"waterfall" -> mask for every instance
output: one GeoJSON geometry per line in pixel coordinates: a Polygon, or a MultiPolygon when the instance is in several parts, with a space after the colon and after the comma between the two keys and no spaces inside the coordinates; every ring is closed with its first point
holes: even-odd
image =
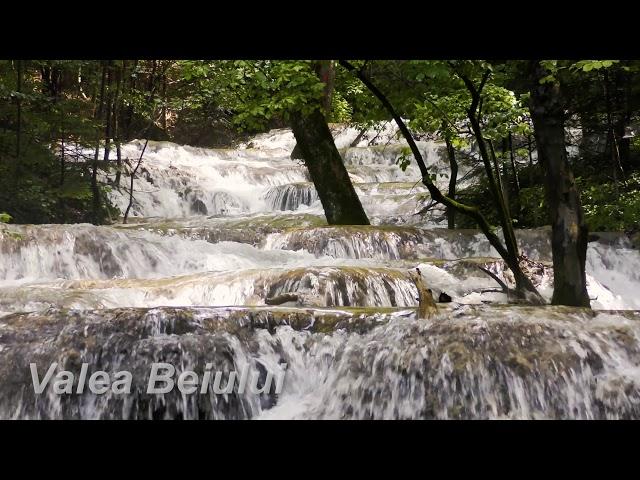
{"type": "Polygon", "coordinates": [[[445,310],[436,318],[425,322],[412,319],[409,311],[368,315],[345,311],[192,307],[107,310],[13,314],[0,323],[0,375],[4,380],[0,395],[0,418],[160,419],[165,418],[204,419],[288,418],[391,419],[509,418],[518,419],[631,419],[640,416],[640,326],[638,313],[593,313],[567,308],[513,308],[466,307],[459,310],[445,310]],[[209,392],[184,395],[175,389],[165,394],[150,394],[146,390],[150,361],[170,362],[181,372],[189,370],[203,377],[207,363],[222,371],[237,371],[250,364],[259,372],[274,371],[286,364],[284,387],[278,395],[270,390],[259,395],[235,392],[219,396],[209,392]],[[78,377],[83,362],[91,365],[91,371],[132,371],[132,393],[55,395],[50,386],[39,396],[30,387],[29,361],[42,367],[55,362],[78,377]],[[39,343],[31,347],[35,335],[39,343]],[[19,326],[29,324],[31,331],[19,326]]]}
{"type": "MultiPolygon", "coordinates": [[[[430,199],[414,164],[403,171],[395,164],[406,146],[391,123],[361,134],[358,129],[332,126],[337,146],[372,226],[328,226],[317,194],[302,163],[289,158],[296,141],[289,129],[272,130],[232,149],[207,149],[150,141],[134,184],[134,200],[128,225],[0,225],[0,418],[640,418],[639,334],[640,253],[624,234],[597,234],[588,247],[586,271],[593,312],[573,308],[509,306],[506,292],[478,267],[488,268],[507,284],[513,281],[493,248],[478,230],[447,230],[442,208],[421,212],[430,199]],[[150,362],[170,362],[181,372],[189,370],[204,376],[207,364],[220,371],[239,371],[250,365],[264,385],[267,374],[287,365],[283,392],[150,395],[143,389],[150,362]],[[42,395],[34,394],[29,364],[36,362],[42,377],[50,363],[79,375],[83,362],[93,371],[132,371],[135,387],[130,395],[104,394],[57,395],[50,384],[42,395]],[[415,320],[417,290],[409,274],[418,266],[435,299],[444,293],[452,302],[439,304],[439,315],[427,321],[415,320]]],[[[554,288],[549,228],[516,231],[520,249],[538,268],[534,282],[548,301],[554,288]]],[[[123,211],[129,202],[128,179],[144,145],[138,140],[122,146],[125,169],[121,188],[113,188],[108,195],[123,211]]],[[[438,184],[446,189],[449,172],[441,143],[420,140],[418,145],[438,184]]],[[[461,160],[459,180],[472,168],[461,160]]]]}

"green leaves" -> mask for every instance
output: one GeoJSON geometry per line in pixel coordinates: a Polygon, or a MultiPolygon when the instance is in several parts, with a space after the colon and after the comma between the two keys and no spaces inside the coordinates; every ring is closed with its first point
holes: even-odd
{"type": "Polygon", "coordinates": [[[540,64],[549,74],[539,80],[539,84],[553,83],[557,81],[557,77],[560,67],[557,60],[541,60],[540,64]]]}
{"type": "Polygon", "coordinates": [[[403,172],[407,169],[411,162],[412,157],[413,158],[411,150],[409,147],[403,147],[400,154],[396,160],[396,163],[400,168],[403,172]]]}
{"type": "Polygon", "coordinates": [[[592,231],[621,231],[638,230],[640,226],[640,173],[635,172],[629,176],[624,184],[618,184],[617,190],[613,182],[594,182],[581,177],[576,180],[580,188],[582,204],[587,224],[592,231]]]}
{"type": "Polygon", "coordinates": [[[218,87],[231,93],[226,97],[230,107],[235,113],[233,120],[238,127],[248,130],[257,130],[263,128],[272,117],[279,116],[286,117],[291,111],[310,111],[318,106],[324,90],[324,85],[316,74],[311,61],[284,61],[259,60],[255,61],[236,61],[218,62],[223,74],[218,77],[218,87]]]}
{"type": "Polygon", "coordinates": [[[70,176],[60,188],[55,193],[59,198],[68,199],[88,200],[88,199],[92,198],[92,194],[89,183],[85,181],[82,177],[76,176],[70,176]]]}
{"type": "Polygon", "coordinates": [[[619,63],[619,60],[583,60],[577,62],[570,67],[574,70],[580,70],[584,72],[589,72],[593,70],[599,70],[605,68],[609,68],[615,64],[619,63]]]}
{"type": "MultiPolygon", "coordinates": [[[[458,82],[449,82],[448,89],[438,88],[424,96],[424,101],[415,104],[415,111],[410,123],[411,127],[417,131],[435,133],[444,138],[448,138],[456,148],[467,146],[470,138],[467,111],[472,101],[468,90],[458,82]]],[[[518,98],[512,91],[491,82],[485,85],[482,92],[481,122],[484,135],[487,139],[500,140],[511,134],[529,135],[532,130],[528,109],[522,98],[518,98]]]]}
{"type": "Polygon", "coordinates": [[[332,103],[331,107],[332,111],[332,120],[335,122],[344,123],[348,123],[352,120],[353,108],[349,103],[342,95],[340,91],[335,91],[332,97],[332,103]]]}
{"type": "Polygon", "coordinates": [[[540,84],[550,83],[554,83],[556,81],[556,77],[553,75],[551,74],[541,78],[539,81],[540,84]]]}
{"type": "Polygon", "coordinates": [[[4,212],[0,212],[0,223],[8,223],[12,220],[12,216],[4,212]]]}

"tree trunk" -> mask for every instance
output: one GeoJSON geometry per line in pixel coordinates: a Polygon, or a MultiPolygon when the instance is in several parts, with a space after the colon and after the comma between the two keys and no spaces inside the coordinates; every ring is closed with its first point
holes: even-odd
{"type": "Polygon", "coordinates": [[[295,111],[291,116],[292,129],[300,151],[321,201],[328,223],[332,225],[369,225],[368,219],[349,177],[341,157],[337,149],[325,118],[321,110],[317,109],[307,116],[295,111]]]}
{"type": "Polygon", "coordinates": [[[610,153],[612,165],[612,173],[616,195],[619,196],[618,173],[618,169],[624,175],[620,162],[618,148],[612,113],[611,87],[607,71],[605,69],[603,76],[603,86],[606,104],[607,129],[608,135],[608,144],[610,149],[610,153]]]}
{"type": "MultiPolygon", "coordinates": [[[[132,101],[129,101],[129,103],[125,113],[127,114],[123,120],[123,129],[125,141],[131,140],[131,127],[133,122],[134,112],[134,106],[132,101]]],[[[134,60],[129,77],[128,87],[128,91],[131,95],[135,92],[137,85],[137,76],[138,60],[134,60]]]]}
{"type": "Polygon", "coordinates": [[[105,168],[109,160],[110,152],[110,145],[112,133],[111,131],[112,123],[112,114],[113,108],[111,88],[112,86],[112,67],[111,62],[108,62],[107,70],[106,95],[106,111],[104,125],[105,123],[105,147],[103,160],[105,163],[105,168]]]}
{"type": "Polygon", "coordinates": [[[60,186],[64,185],[65,175],[65,143],[64,120],[64,113],[61,107],[60,133],[61,141],[61,146],[60,169],[60,186]]]}
{"type": "MultiPolygon", "coordinates": [[[[20,165],[21,147],[22,113],[21,98],[18,96],[16,104],[17,108],[17,118],[16,141],[16,172],[20,165]]],[[[22,92],[23,71],[22,64],[22,60],[17,60],[17,86],[16,90],[20,95],[22,92]]]]}
{"type": "MultiPolygon", "coordinates": [[[[448,137],[445,136],[445,141],[450,167],[450,176],[447,195],[451,200],[455,200],[456,194],[456,187],[458,171],[458,166],[455,155],[455,150],[448,137]]],[[[446,208],[447,215],[448,229],[455,229],[455,209],[451,207],[446,208]]]]}
{"type": "Polygon", "coordinates": [[[322,108],[326,117],[329,119],[331,109],[333,92],[335,81],[335,65],[333,60],[325,60],[317,62],[316,71],[319,77],[325,85],[322,101],[322,108]]]}
{"type": "MultiPolygon", "coordinates": [[[[96,144],[92,170],[91,185],[92,193],[93,215],[93,222],[97,225],[100,221],[100,208],[101,206],[100,191],[97,184],[97,180],[98,162],[100,142],[100,129],[97,132],[96,144]]],[[[99,97],[97,101],[98,104],[95,113],[95,119],[99,121],[102,117],[102,113],[104,102],[106,71],[106,63],[103,63],[99,97]]]]}
{"type": "Polygon", "coordinates": [[[513,192],[512,209],[514,217],[519,218],[521,209],[520,196],[520,181],[518,175],[515,159],[515,154],[514,150],[512,134],[510,132],[508,135],[508,146],[509,150],[510,164],[513,176],[513,192]]]}
{"type": "MultiPolygon", "coordinates": [[[[315,64],[315,73],[325,85],[321,102],[322,111],[328,121],[329,117],[330,119],[332,98],[335,81],[335,66],[333,61],[329,60],[325,60],[319,61],[315,64]]],[[[298,160],[304,160],[300,147],[296,144],[290,156],[291,159],[298,160]]]]}
{"type": "Polygon", "coordinates": [[[630,138],[624,138],[625,133],[625,127],[628,126],[631,120],[631,114],[625,112],[625,115],[617,122],[615,135],[618,139],[618,152],[620,165],[622,169],[626,170],[631,167],[630,162],[631,147],[630,138]]]}
{"type": "Polygon", "coordinates": [[[590,303],[586,285],[585,267],[588,232],[573,174],[568,163],[565,145],[564,108],[560,95],[560,87],[558,83],[547,82],[540,85],[539,80],[549,74],[537,61],[532,61],[532,81],[530,107],[539,160],[545,174],[545,188],[550,210],[552,227],[552,246],[554,273],[554,292],[551,304],[590,307],[590,303]]]}
{"type": "Polygon", "coordinates": [[[510,204],[508,173],[505,162],[506,146],[506,141],[503,141],[502,146],[501,157],[498,159],[492,140],[486,141],[489,145],[494,167],[494,172],[497,186],[501,195],[500,202],[502,202],[505,213],[509,224],[511,224],[512,220],[510,204]]]}
{"type": "Polygon", "coordinates": [[[167,79],[166,72],[163,72],[162,79],[162,101],[163,99],[161,115],[162,127],[163,131],[167,134],[167,94],[167,79]]]}
{"type": "Polygon", "coordinates": [[[500,159],[502,168],[501,179],[503,194],[511,215],[513,216],[512,202],[511,195],[511,181],[507,164],[508,140],[507,138],[503,138],[501,144],[501,157],[500,159]]]}
{"type": "Polygon", "coordinates": [[[535,183],[535,178],[533,164],[533,158],[532,154],[533,150],[533,141],[530,134],[529,136],[528,134],[528,149],[529,171],[529,187],[533,187],[535,183]]]}
{"type": "Polygon", "coordinates": [[[290,155],[291,160],[304,160],[301,150],[297,142],[293,150],[290,155]]]}
{"type": "Polygon", "coordinates": [[[622,79],[620,81],[624,83],[623,104],[623,113],[620,117],[617,123],[617,137],[619,138],[618,151],[621,166],[625,169],[629,169],[631,167],[630,162],[631,145],[630,138],[624,138],[625,134],[625,127],[629,126],[633,113],[633,109],[631,103],[631,83],[630,76],[625,72],[622,79]]]}
{"type": "Polygon", "coordinates": [[[512,221],[501,185],[499,172],[493,147],[490,141],[491,153],[489,153],[478,115],[479,106],[482,99],[481,95],[483,87],[490,76],[490,70],[485,71],[479,85],[475,86],[472,80],[454,67],[454,71],[463,82],[471,95],[472,103],[467,112],[472,131],[477,142],[480,155],[486,171],[490,191],[495,203],[502,228],[507,254],[506,256],[501,255],[513,273],[516,284],[516,291],[519,296],[526,297],[528,292],[539,300],[540,296],[530,280],[522,271],[519,265],[519,251],[512,221]],[[493,158],[494,164],[493,170],[491,163],[493,158]]]}
{"type": "Polygon", "coordinates": [[[121,95],[122,80],[125,73],[126,62],[124,59],[121,66],[117,71],[116,88],[113,105],[113,135],[116,151],[116,174],[114,182],[115,186],[119,187],[121,176],[121,168],[122,164],[121,153],[121,147],[119,135],[119,118],[121,107],[121,95]]]}

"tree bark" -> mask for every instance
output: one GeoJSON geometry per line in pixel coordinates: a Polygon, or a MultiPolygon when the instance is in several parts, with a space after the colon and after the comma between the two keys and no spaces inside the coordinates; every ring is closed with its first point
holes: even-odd
{"type": "Polygon", "coordinates": [[[65,177],[65,143],[64,120],[64,112],[61,106],[60,117],[61,115],[60,126],[61,147],[60,168],[60,186],[64,185],[65,177]]]}
{"type": "Polygon", "coordinates": [[[631,103],[631,79],[628,73],[624,72],[620,72],[618,81],[624,84],[623,103],[622,108],[623,112],[617,123],[617,138],[619,139],[618,150],[620,163],[623,168],[627,169],[631,167],[630,163],[631,145],[630,138],[624,138],[625,134],[625,127],[629,126],[633,113],[633,109],[631,103]]]}
{"type": "Polygon", "coordinates": [[[505,199],[505,203],[509,210],[511,218],[513,218],[513,214],[511,194],[511,184],[509,172],[507,165],[508,139],[503,137],[501,144],[501,154],[500,161],[502,170],[498,177],[502,188],[503,195],[505,199]]]}
{"type": "Polygon", "coordinates": [[[112,125],[112,117],[113,107],[111,90],[113,77],[112,72],[112,62],[109,60],[107,68],[106,97],[105,103],[106,107],[105,120],[104,122],[105,126],[105,145],[103,161],[105,162],[105,168],[109,160],[110,152],[110,145],[112,133],[111,129],[112,125]]]}
{"type": "MultiPolygon", "coordinates": [[[[16,140],[16,171],[18,170],[20,165],[21,147],[22,114],[22,110],[21,99],[19,95],[16,103],[17,109],[17,117],[16,140]]],[[[17,60],[17,83],[16,81],[17,86],[16,91],[20,96],[22,93],[23,69],[22,60],[17,60]]]]}
{"type": "Polygon", "coordinates": [[[533,163],[533,155],[532,157],[533,149],[533,141],[530,134],[529,136],[528,134],[528,149],[529,171],[529,187],[535,186],[534,185],[535,181],[533,180],[535,179],[533,163]]]}
{"type": "Polygon", "coordinates": [[[568,163],[565,145],[564,107],[560,93],[560,85],[556,82],[539,83],[539,79],[548,75],[546,69],[540,65],[540,61],[532,61],[531,66],[533,83],[531,87],[530,110],[533,123],[539,161],[545,173],[545,188],[550,210],[552,229],[552,248],[554,272],[554,292],[551,304],[590,307],[590,302],[586,286],[585,268],[588,233],[579,196],[572,171],[568,163]]]}
{"type": "Polygon", "coordinates": [[[369,221],[349,177],[340,154],[337,149],[325,118],[321,110],[317,109],[308,115],[304,115],[299,112],[294,112],[291,116],[292,129],[297,142],[298,148],[303,158],[323,206],[327,222],[332,225],[369,225],[369,221]]]}
{"type": "Polygon", "coordinates": [[[166,68],[162,75],[162,102],[163,100],[161,114],[162,128],[166,135],[167,133],[167,105],[166,107],[167,101],[167,83],[166,68]]]}
{"type": "MultiPolygon", "coordinates": [[[[456,194],[456,187],[458,171],[458,166],[455,154],[455,150],[448,137],[445,136],[445,141],[450,167],[450,176],[447,195],[450,199],[455,200],[456,194]]],[[[447,207],[446,211],[447,213],[447,217],[448,229],[455,229],[455,208],[447,207]]]]}
{"type": "Polygon", "coordinates": [[[322,108],[326,117],[329,118],[331,111],[332,99],[335,82],[335,65],[333,60],[322,60],[317,63],[316,68],[316,73],[325,85],[322,101],[322,108]]]}
{"type": "Polygon", "coordinates": [[[511,133],[509,133],[508,138],[508,142],[510,158],[510,163],[513,175],[514,191],[516,198],[517,211],[519,212],[520,196],[520,182],[517,170],[515,159],[515,153],[513,143],[513,138],[511,133]]]}
{"type": "Polygon", "coordinates": [[[123,60],[120,68],[117,69],[117,76],[116,89],[114,99],[113,116],[113,135],[116,151],[116,174],[114,182],[115,186],[119,187],[121,176],[121,168],[122,164],[121,153],[121,147],[119,135],[119,118],[121,107],[121,98],[120,96],[122,84],[122,80],[125,73],[126,61],[123,60]]]}
{"type": "MultiPolygon", "coordinates": [[[[97,182],[98,161],[100,142],[100,131],[98,130],[96,134],[96,144],[93,161],[91,182],[93,211],[93,220],[96,225],[100,222],[100,209],[101,205],[100,192],[97,182]]],[[[95,119],[99,121],[102,117],[102,113],[104,104],[106,74],[107,71],[105,62],[102,67],[102,72],[99,97],[97,100],[97,105],[95,113],[95,119]]]]}
{"type": "Polygon", "coordinates": [[[612,109],[611,86],[608,73],[607,74],[606,68],[603,74],[603,88],[605,97],[607,121],[608,143],[610,150],[612,165],[612,173],[616,195],[619,195],[618,174],[618,170],[624,175],[620,161],[618,147],[613,119],[612,109]]]}
{"type": "MultiPolygon", "coordinates": [[[[321,101],[321,105],[322,111],[327,121],[330,119],[332,99],[333,92],[335,84],[335,66],[333,60],[323,60],[315,63],[315,72],[318,78],[325,84],[321,101]]],[[[296,144],[290,156],[293,159],[303,160],[304,158],[298,145],[296,144]]]]}
{"type": "MultiPolygon", "coordinates": [[[[127,107],[123,121],[123,127],[124,139],[127,141],[131,140],[132,133],[131,128],[133,122],[134,112],[134,106],[132,101],[130,100],[127,107]]],[[[136,90],[137,84],[137,78],[138,60],[134,60],[131,70],[129,74],[128,90],[129,94],[133,94],[136,90]]]]}

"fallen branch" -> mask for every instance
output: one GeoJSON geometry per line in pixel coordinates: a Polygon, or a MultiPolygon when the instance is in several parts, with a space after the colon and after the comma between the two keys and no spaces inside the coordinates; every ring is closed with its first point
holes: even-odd
{"type": "Polygon", "coordinates": [[[126,224],[129,212],[131,208],[133,201],[134,181],[137,171],[141,164],[146,148],[148,144],[148,138],[144,145],[136,166],[131,174],[130,188],[129,193],[130,193],[129,198],[129,203],[125,212],[123,220],[123,224],[126,224]]]}
{"type": "Polygon", "coordinates": [[[507,286],[499,277],[489,270],[481,266],[477,265],[476,266],[476,267],[488,275],[498,283],[502,289],[503,292],[508,294],[509,293],[509,289],[507,286]]]}

